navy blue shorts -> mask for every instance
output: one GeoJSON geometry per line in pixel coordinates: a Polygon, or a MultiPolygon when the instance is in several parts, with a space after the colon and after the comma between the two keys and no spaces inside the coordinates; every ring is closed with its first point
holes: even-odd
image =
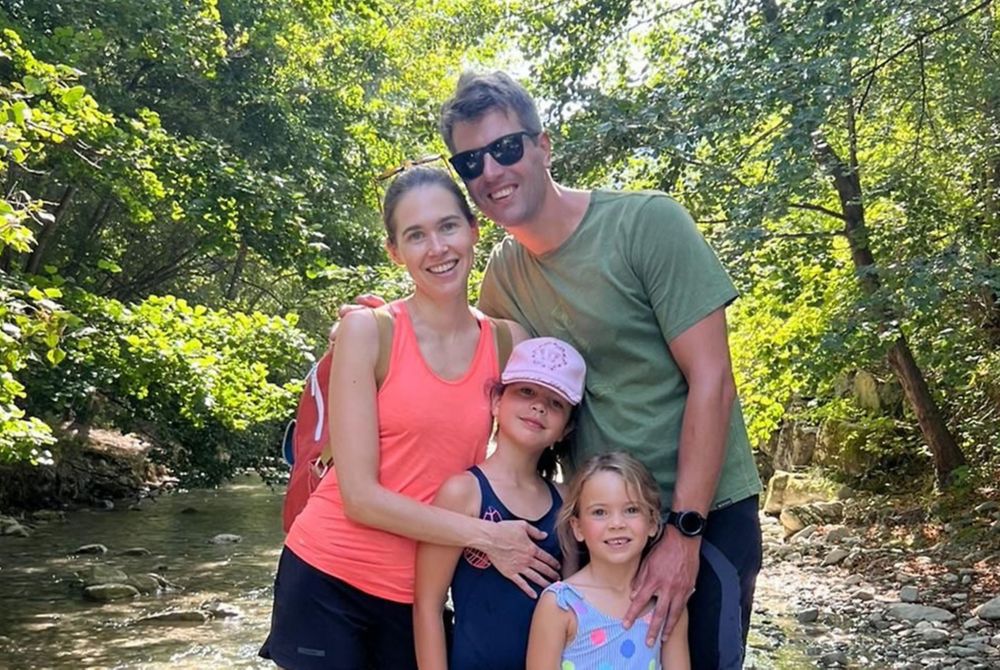
{"type": "Polygon", "coordinates": [[[700,566],[694,594],[688,599],[689,629],[689,640],[692,670],[739,670],[742,665],[752,607],[756,578],[762,563],[762,541],[758,515],[758,497],[754,496],[709,514],[701,549],[700,566]]]}
{"type": "Polygon", "coordinates": [[[271,631],[259,653],[261,657],[273,660],[277,665],[288,670],[360,670],[390,668],[402,670],[416,669],[412,614],[412,605],[399,603],[370,595],[309,565],[285,547],[281,556],[275,581],[271,631]]]}

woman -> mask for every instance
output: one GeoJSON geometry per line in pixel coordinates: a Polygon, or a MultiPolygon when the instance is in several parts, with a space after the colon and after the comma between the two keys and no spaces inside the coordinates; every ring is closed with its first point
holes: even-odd
{"type": "MultiPolygon", "coordinates": [[[[405,266],[414,283],[414,294],[385,307],[394,317],[392,351],[384,382],[376,387],[379,330],[373,312],[363,310],[346,315],[341,324],[331,372],[331,436],[335,466],[318,487],[288,533],[276,580],[271,632],[260,654],[291,670],[311,668],[415,668],[412,617],[416,541],[477,549],[485,553],[501,572],[533,596],[525,578],[540,584],[557,577],[555,561],[532,542],[544,535],[522,521],[494,523],[428,505],[445,479],[483,460],[492,422],[487,386],[499,376],[493,329],[468,303],[467,289],[478,233],[477,222],[460,190],[445,171],[415,167],[394,180],[386,193],[383,210],[388,252],[394,261],[405,266]]],[[[522,328],[510,323],[515,343],[527,337],[522,328]]]]}

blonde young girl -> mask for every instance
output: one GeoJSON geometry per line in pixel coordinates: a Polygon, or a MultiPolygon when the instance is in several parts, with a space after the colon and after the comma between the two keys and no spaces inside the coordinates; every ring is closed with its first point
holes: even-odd
{"type": "Polygon", "coordinates": [[[645,644],[652,608],[628,630],[621,622],[630,604],[632,585],[645,550],[658,534],[660,501],[657,486],[647,469],[633,457],[620,451],[594,456],[577,472],[569,486],[559,518],[558,527],[564,555],[569,559],[574,552],[579,552],[582,569],[566,579],[545,589],[533,616],[527,656],[527,670],[600,670],[604,668],[653,670],[661,667],[670,670],[687,670],[690,666],[687,642],[687,615],[683,615],[664,644],[658,634],[653,648],[645,644]]]}
{"type": "MultiPolygon", "coordinates": [[[[572,408],[581,401],[586,365],[578,352],[562,340],[547,337],[526,340],[515,347],[493,393],[493,413],[497,422],[496,449],[485,462],[447,480],[440,490],[434,504],[469,516],[493,521],[524,520],[546,535],[538,547],[558,557],[560,544],[555,530],[562,494],[551,481],[555,463],[551,448],[569,432],[572,408]]],[[[423,543],[418,550],[414,610],[414,625],[418,663],[421,670],[523,670],[530,622],[539,587],[527,594],[502,576],[482,552],[423,543]],[[452,646],[448,650],[441,614],[450,585],[456,614],[452,646]]]]}

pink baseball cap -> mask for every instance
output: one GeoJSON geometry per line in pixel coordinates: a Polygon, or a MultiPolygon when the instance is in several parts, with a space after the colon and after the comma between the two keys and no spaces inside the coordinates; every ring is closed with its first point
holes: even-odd
{"type": "Polygon", "coordinates": [[[583,396],[586,368],[584,360],[577,350],[564,341],[550,337],[540,337],[523,341],[513,348],[506,366],[501,375],[501,382],[505,384],[517,382],[528,382],[541,385],[559,394],[572,405],[579,404],[583,396]]]}

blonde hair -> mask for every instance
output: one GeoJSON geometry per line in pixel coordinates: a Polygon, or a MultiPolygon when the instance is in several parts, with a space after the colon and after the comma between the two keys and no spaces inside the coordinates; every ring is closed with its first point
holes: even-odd
{"type": "MultiPolygon", "coordinates": [[[[599,472],[606,471],[618,474],[625,483],[628,494],[637,498],[637,502],[649,516],[654,526],[659,526],[661,498],[658,485],[648,469],[634,457],[624,452],[616,451],[600,454],[589,458],[577,471],[569,483],[557,521],[557,532],[564,559],[564,565],[571,570],[578,570],[589,562],[589,553],[584,543],[577,541],[573,533],[570,520],[579,516],[579,502],[584,485],[593,476],[599,472]]],[[[568,577],[572,573],[562,575],[568,577]]]]}

